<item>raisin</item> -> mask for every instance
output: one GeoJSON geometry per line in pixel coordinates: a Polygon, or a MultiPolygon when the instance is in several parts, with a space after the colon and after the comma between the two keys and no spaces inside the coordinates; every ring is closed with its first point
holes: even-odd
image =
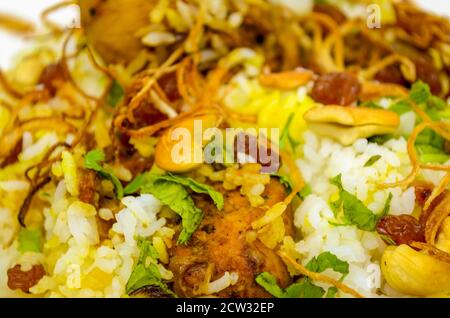
{"type": "Polygon", "coordinates": [[[429,85],[432,93],[436,95],[440,93],[442,89],[441,83],[439,77],[439,73],[434,67],[430,58],[419,57],[414,60],[418,80],[421,80],[429,85]]]}
{"type": "Polygon", "coordinates": [[[409,215],[401,215],[395,216],[391,215],[381,218],[377,224],[377,232],[381,234],[389,236],[390,238],[394,240],[396,244],[408,244],[412,242],[425,242],[424,231],[423,227],[416,218],[409,215]]]}
{"type": "Polygon", "coordinates": [[[29,292],[29,289],[38,283],[41,278],[46,274],[43,265],[35,265],[28,271],[22,271],[20,265],[15,265],[15,266],[7,270],[8,281],[7,283],[9,288],[13,290],[19,289],[25,292],[29,292]]]}
{"type": "Polygon", "coordinates": [[[177,79],[175,73],[170,73],[163,75],[158,81],[158,83],[166,95],[168,99],[172,102],[179,100],[181,96],[178,89],[177,79]]]}
{"type": "Polygon", "coordinates": [[[38,83],[43,85],[48,92],[49,92],[51,96],[55,96],[59,85],[67,80],[67,76],[66,75],[65,70],[59,62],[54,64],[50,64],[45,67],[40,76],[38,83]]]}
{"type": "Polygon", "coordinates": [[[80,201],[93,205],[96,205],[97,197],[97,191],[98,187],[97,176],[96,172],[91,170],[83,169],[81,174],[81,178],[79,184],[79,197],[80,201]]]}
{"type": "Polygon", "coordinates": [[[431,184],[425,183],[415,184],[415,193],[416,203],[422,208],[423,208],[426,201],[431,194],[431,193],[433,189],[433,185],[431,184]]]}
{"type": "Polygon", "coordinates": [[[19,154],[22,152],[23,148],[22,150],[23,142],[21,137],[16,143],[9,153],[5,158],[0,164],[0,169],[2,169],[8,166],[9,165],[16,163],[18,160],[19,154]]]}
{"type": "Polygon", "coordinates": [[[336,72],[330,73],[321,76],[315,81],[311,96],[316,101],[328,105],[349,105],[356,101],[361,89],[361,85],[356,77],[349,73],[341,73],[336,72]]]}
{"type": "Polygon", "coordinates": [[[387,67],[378,72],[375,76],[375,80],[385,83],[391,83],[406,86],[407,84],[406,80],[404,79],[400,69],[397,65],[391,65],[387,67]]]}

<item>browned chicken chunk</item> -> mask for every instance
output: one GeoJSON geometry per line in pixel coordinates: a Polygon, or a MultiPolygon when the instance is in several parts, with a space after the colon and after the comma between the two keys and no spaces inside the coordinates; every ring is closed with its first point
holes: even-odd
{"type": "MultiPolygon", "coordinates": [[[[210,281],[215,280],[223,276],[225,272],[235,272],[240,276],[237,283],[219,292],[216,296],[223,297],[269,297],[270,295],[254,281],[256,277],[260,272],[269,272],[276,277],[280,285],[284,287],[290,284],[291,279],[286,267],[274,250],[268,248],[258,240],[248,240],[248,233],[252,230],[251,223],[264,215],[265,210],[261,208],[253,208],[246,197],[240,194],[239,190],[227,191],[219,186],[215,188],[223,193],[225,202],[224,208],[220,211],[209,201],[200,196],[195,197],[196,205],[204,211],[205,216],[199,228],[194,234],[187,246],[177,245],[171,252],[170,270],[174,272],[174,290],[181,297],[199,296],[199,287],[210,281]]],[[[285,187],[273,178],[263,194],[267,197],[266,204],[270,206],[281,201],[286,197],[285,187]]],[[[287,235],[293,235],[292,211],[289,207],[284,214],[284,221],[287,235]]]]}

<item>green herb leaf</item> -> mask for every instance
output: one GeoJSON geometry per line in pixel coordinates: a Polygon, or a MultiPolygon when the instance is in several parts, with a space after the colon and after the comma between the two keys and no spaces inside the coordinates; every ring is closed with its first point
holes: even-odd
{"type": "Polygon", "coordinates": [[[325,298],[335,298],[336,294],[337,294],[338,290],[337,288],[333,286],[334,287],[330,287],[327,292],[325,296],[325,298]]]}
{"type": "Polygon", "coordinates": [[[425,154],[420,156],[420,162],[425,163],[432,163],[443,164],[449,160],[450,158],[450,156],[445,154],[441,154],[437,153],[438,154],[425,154]]]}
{"type": "Polygon", "coordinates": [[[302,189],[301,191],[300,189],[299,195],[302,200],[306,200],[304,199],[311,194],[312,194],[312,189],[310,185],[308,184],[306,184],[302,189]]]}
{"type": "MultiPolygon", "coordinates": [[[[277,174],[271,174],[271,177],[275,177],[279,179],[280,183],[285,186],[289,193],[292,192],[293,187],[294,187],[292,182],[289,177],[277,174]]],[[[311,185],[306,184],[297,194],[297,196],[304,200],[308,195],[312,194],[312,190],[310,186],[311,185]]]]}
{"type": "Polygon", "coordinates": [[[378,219],[376,214],[375,214],[369,209],[355,196],[344,190],[341,194],[343,205],[343,209],[345,218],[352,224],[356,225],[359,229],[367,231],[372,231],[375,229],[378,219]]]}
{"type": "Polygon", "coordinates": [[[412,85],[409,96],[411,100],[412,100],[417,104],[421,104],[426,103],[431,96],[432,96],[429,86],[425,83],[419,80],[412,85]]]}
{"type": "Polygon", "coordinates": [[[385,135],[376,135],[368,138],[368,141],[372,143],[375,143],[379,145],[382,145],[389,140],[393,138],[393,136],[392,134],[389,134],[385,135]]]}
{"type": "Polygon", "coordinates": [[[303,279],[302,282],[292,284],[286,289],[285,294],[283,298],[322,298],[325,293],[324,289],[320,287],[313,284],[310,279],[303,279]]]}
{"type": "Polygon", "coordinates": [[[323,252],[318,256],[313,258],[307,263],[306,268],[311,271],[315,272],[320,273],[330,268],[336,272],[343,274],[345,277],[349,272],[349,266],[348,262],[340,260],[337,256],[329,252],[323,252]]]}
{"type": "Polygon", "coordinates": [[[268,292],[275,297],[280,298],[284,298],[285,294],[285,291],[278,285],[275,277],[271,274],[267,272],[263,272],[256,277],[256,282],[261,286],[268,292]]]}
{"type": "Polygon", "coordinates": [[[396,246],[397,244],[389,235],[379,234],[380,236],[386,244],[393,246],[396,246]]]}
{"type": "Polygon", "coordinates": [[[369,167],[376,163],[379,159],[381,159],[382,156],[380,155],[375,155],[371,157],[365,162],[364,167],[369,167]]]}
{"type": "Polygon", "coordinates": [[[95,171],[101,176],[106,179],[110,180],[113,184],[115,189],[117,198],[120,199],[123,197],[124,193],[123,187],[120,181],[110,168],[106,168],[102,166],[102,162],[105,160],[105,156],[104,152],[100,149],[96,149],[87,153],[84,158],[84,166],[86,169],[90,169],[95,171]]]}
{"type": "Polygon", "coordinates": [[[103,151],[99,149],[95,149],[87,153],[84,158],[84,167],[98,172],[102,170],[104,168],[99,164],[105,160],[105,155],[103,151]]]}
{"type": "Polygon", "coordinates": [[[268,292],[275,297],[280,298],[321,298],[325,292],[322,288],[315,285],[311,283],[310,279],[304,279],[300,282],[292,284],[288,288],[284,289],[280,287],[277,283],[276,278],[271,274],[267,272],[263,272],[256,277],[256,282],[261,286],[268,292]]]}
{"type": "Polygon", "coordinates": [[[33,230],[29,229],[21,228],[18,237],[18,248],[19,252],[23,253],[26,252],[34,252],[38,253],[41,252],[41,243],[42,239],[41,236],[41,232],[39,229],[33,230]]]}
{"type": "Polygon", "coordinates": [[[146,180],[144,174],[140,174],[134,178],[124,189],[124,195],[127,195],[135,193],[139,190],[146,180]]]}
{"type": "Polygon", "coordinates": [[[430,108],[434,108],[440,110],[445,110],[448,106],[446,102],[442,98],[433,95],[433,96],[430,97],[428,101],[428,105],[430,108]]]}
{"type": "Polygon", "coordinates": [[[285,186],[288,191],[291,192],[293,188],[293,184],[291,180],[287,177],[279,174],[274,173],[270,176],[273,177],[278,178],[281,184],[285,186]]]}
{"type": "Polygon", "coordinates": [[[382,107],[373,101],[367,101],[365,102],[364,102],[359,105],[360,107],[364,107],[378,109],[383,109],[382,107]]]}
{"type": "Polygon", "coordinates": [[[141,193],[150,193],[160,200],[163,204],[168,206],[182,218],[182,226],[183,228],[178,238],[178,244],[185,244],[190,238],[200,224],[203,218],[203,211],[196,207],[188,192],[182,184],[174,182],[173,180],[168,179],[163,175],[151,174],[149,173],[145,175],[146,181],[141,187],[141,193]]]}
{"type": "Polygon", "coordinates": [[[383,208],[383,209],[378,217],[378,219],[379,219],[385,216],[389,213],[391,202],[393,198],[393,197],[392,193],[389,193],[388,197],[383,208]]]}
{"type": "Polygon", "coordinates": [[[173,174],[169,173],[168,174],[159,176],[161,177],[159,178],[169,181],[177,183],[189,188],[193,191],[197,193],[209,195],[219,210],[223,208],[224,204],[224,200],[222,194],[210,186],[199,182],[191,178],[173,174]]]}
{"type": "Polygon", "coordinates": [[[144,287],[151,286],[159,287],[163,292],[169,295],[176,296],[168,287],[162,280],[161,275],[158,268],[156,264],[158,257],[158,253],[151,243],[147,240],[140,239],[138,242],[138,246],[140,249],[140,255],[138,260],[129,278],[126,286],[126,290],[127,294],[131,294],[131,293],[144,287]],[[148,262],[148,258],[150,258],[150,262],[148,262]]]}
{"type": "Polygon", "coordinates": [[[117,106],[124,96],[125,92],[123,88],[118,81],[114,80],[109,91],[107,98],[107,103],[112,106],[115,107],[117,106]]]}
{"type": "Polygon", "coordinates": [[[412,110],[410,105],[408,101],[406,100],[401,100],[393,104],[388,109],[396,113],[401,116],[402,115],[412,110]]]}
{"type": "Polygon", "coordinates": [[[284,127],[281,135],[279,145],[280,149],[285,149],[286,145],[290,138],[289,137],[289,130],[293,119],[295,115],[295,113],[291,113],[284,127]]]}
{"type": "Polygon", "coordinates": [[[369,209],[355,196],[344,189],[343,188],[341,180],[341,174],[340,174],[330,180],[330,182],[338,187],[340,193],[339,195],[339,199],[329,204],[336,216],[342,206],[344,217],[344,224],[340,225],[355,225],[359,229],[367,231],[374,231],[380,217],[384,216],[385,210],[388,211],[392,198],[391,194],[388,198],[382,213],[379,215],[375,214],[369,209]]]}

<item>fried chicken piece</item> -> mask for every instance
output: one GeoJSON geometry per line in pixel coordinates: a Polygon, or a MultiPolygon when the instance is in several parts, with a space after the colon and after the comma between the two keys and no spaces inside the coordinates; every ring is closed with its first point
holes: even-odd
{"type": "MultiPolygon", "coordinates": [[[[171,251],[170,269],[174,274],[174,289],[179,296],[190,297],[199,295],[198,287],[206,282],[215,280],[223,276],[225,272],[236,272],[240,277],[236,284],[223,290],[216,295],[220,297],[269,297],[270,295],[261,287],[255,281],[256,276],[262,272],[269,272],[277,278],[279,284],[284,287],[291,283],[291,279],[285,265],[274,250],[268,248],[258,240],[248,240],[247,235],[252,228],[250,224],[264,215],[265,209],[251,207],[247,198],[240,194],[239,190],[227,191],[220,186],[216,186],[217,190],[223,193],[225,203],[224,208],[220,211],[205,197],[198,195],[193,195],[196,205],[204,211],[205,216],[199,228],[194,234],[187,246],[177,245],[171,251]]],[[[266,204],[270,206],[283,200],[286,195],[285,187],[276,180],[272,178],[265,191],[266,204]]],[[[283,215],[287,235],[293,235],[294,229],[292,222],[292,211],[290,206],[283,215]]]]}

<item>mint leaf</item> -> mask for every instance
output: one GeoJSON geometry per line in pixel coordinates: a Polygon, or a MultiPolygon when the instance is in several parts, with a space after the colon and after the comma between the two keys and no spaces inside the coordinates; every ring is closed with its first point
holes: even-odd
{"type": "Polygon", "coordinates": [[[159,176],[161,177],[159,178],[169,181],[177,183],[189,188],[196,193],[205,194],[209,195],[219,210],[223,209],[224,204],[224,200],[222,194],[210,186],[199,182],[191,178],[173,174],[169,173],[168,174],[159,176]]]}
{"type": "Polygon", "coordinates": [[[125,92],[123,88],[117,80],[113,80],[107,98],[107,103],[111,106],[116,107],[125,95],[125,92]]]}
{"type": "Polygon", "coordinates": [[[279,145],[280,149],[285,149],[286,145],[286,143],[290,140],[289,135],[289,130],[292,123],[292,121],[295,115],[295,113],[291,113],[283,129],[280,139],[279,145]]]}
{"type": "Polygon", "coordinates": [[[378,217],[378,219],[379,219],[385,216],[389,213],[390,207],[391,202],[393,197],[392,193],[389,193],[388,197],[383,208],[383,209],[378,217]]]}
{"type": "Polygon", "coordinates": [[[90,169],[98,172],[102,170],[104,168],[99,164],[105,160],[105,155],[103,151],[99,149],[95,149],[87,153],[84,157],[84,166],[86,169],[90,169]]]}
{"type": "Polygon", "coordinates": [[[337,288],[333,286],[334,287],[330,287],[327,292],[325,296],[325,298],[335,298],[336,294],[337,294],[338,290],[337,288]]]}
{"type": "Polygon", "coordinates": [[[381,159],[382,156],[380,155],[375,155],[371,157],[365,162],[364,167],[369,167],[376,163],[379,159],[381,159]]]}
{"type": "Polygon", "coordinates": [[[323,272],[327,269],[331,269],[346,276],[349,272],[349,266],[348,262],[340,260],[337,256],[329,252],[323,252],[318,256],[313,258],[307,263],[306,268],[311,271],[319,273],[323,272]]]}
{"type": "Polygon", "coordinates": [[[172,210],[180,216],[182,220],[182,230],[178,238],[178,244],[186,244],[187,242],[200,224],[203,218],[203,211],[196,207],[188,192],[182,184],[169,180],[164,175],[148,174],[145,175],[145,182],[141,187],[141,193],[149,193],[153,195],[165,205],[169,206],[172,210]]]}
{"type": "Polygon", "coordinates": [[[400,116],[412,110],[410,105],[408,101],[406,100],[401,100],[393,104],[388,109],[396,113],[400,116]]]}
{"type": "Polygon", "coordinates": [[[382,107],[373,101],[367,101],[362,103],[358,106],[361,107],[363,107],[377,109],[383,109],[383,107],[382,107]]]}
{"type": "Polygon", "coordinates": [[[256,282],[261,286],[269,293],[275,297],[280,298],[321,298],[325,292],[322,288],[315,285],[311,283],[310,279],[304,279],[300,282],[292,284],[288,288],[284,289],[280,287],[277,283],[276,278],[271,274],[267,272],[263,272],[256,277],[256,282]]]}
{"type": "Polygon", "coordinates": [[[325,293],[324,289],[320,287],[313,284],[310,279],[307,278],[302,280],[302,282],[292,284],[285,290],[285,294],[283,298],[322,298],[325,293]]]}
{"type": "Polygon", "coordinates": [[[298,194],[302,200],[306,200],[304,199],[311,194],[312,194],[312,189],[310,185],[308,184],[306,184],[298,194]]]}
{"type": "MultiPolygon", "coordinates": [[[[285,186],[289,193],[293,191],[292,190],[294,186],[292,182],[289,177],[278,174],[271,174],[271,178],[272,177],[278,178],[281,184],[285,186]]],[[[312,194],[312,190],[310,186],[311,185],[306,184],[297,194],[297,196],[303,200],[309,195],[312,194]]]]}
{"type": "Polygon", "coordinates": [[[369,209],[355,196],[344,189],[343,188],[341,180],[341,173],[330,180],[330,183],[337,186],[339,190],[339,199],[333,202],[330,202],[330,206],[336,216],[342,207],[344,218],[344,224],[338,224],[341,225],[355,225],[359,229],[367,231],[374,231],[379,219],[384,216],[383,213],[387,213],[389,210],[389,206],[392,199],[392,195],[389,196],[382,212],[378,215],[374,213],[369,209]]]}
{"type": "Polygon", "coordinates": [[[132,194],[138,191],[144,183],[146,179],[144,174],[140,174],[134,178],[124,189],[124,195],[127,195],[132,194]]]}
{"type": "Polygon", "coordinates": [[[22,253],[27,252],[34,252],[38,253],[41,252],[41,244],[42,240],[41,235],[41,231],[38,229],[34,230],[23,228],[21,228],[18,237],[18,251],[22,253]]]}
{"type": "Polygon", "coordinates": [[[147,240],[140,239],[138,242],[138,246],[140,250],[140,255],[138,260],[130,276],[126,285],[126,291],[128,295],[144,287],[151,286],[159,287],[163,292],[167,294],[172,296],[176,296],[168,287],[162,280],[161,275],[157,266],[156,267],[156,262],[158,258],[158,253],[151,243],[147,240]],[[149,264],[147,264],[148,258],[151,258],[149,264]]]}
{"type": "Polygon", "coordinates": [[[123,191],[123,187],[120,181],[110,168],[106,168],[102,166],[102,163],[105,159],[105,155],[103,151],[99,149],[95,149],[87,153],[84,157],[84,168],[93,170],[97,172],[102,177],[109,180],[113,183],[115,190],[117,198],[120,199],[122,198],[124,193],[123,191]]]}
{"type": "Polygon", "coordinates": [[[261,286],[268,292],[275,297],[280,298],[284,298],[285,294],[285,291],[278,285],[275,277],[271,274],[267,272],[263,272],[256,277],[256,282],[261,286]]]}
{"type": "Polygon", "coordinates": [[[417,104],[422,104],[427,102],[428,100],[432,95],[430,89],[428,85],[422,81],[419,80],[412,85],[409,95],[410,99],[416,103],[417,104]]]}

